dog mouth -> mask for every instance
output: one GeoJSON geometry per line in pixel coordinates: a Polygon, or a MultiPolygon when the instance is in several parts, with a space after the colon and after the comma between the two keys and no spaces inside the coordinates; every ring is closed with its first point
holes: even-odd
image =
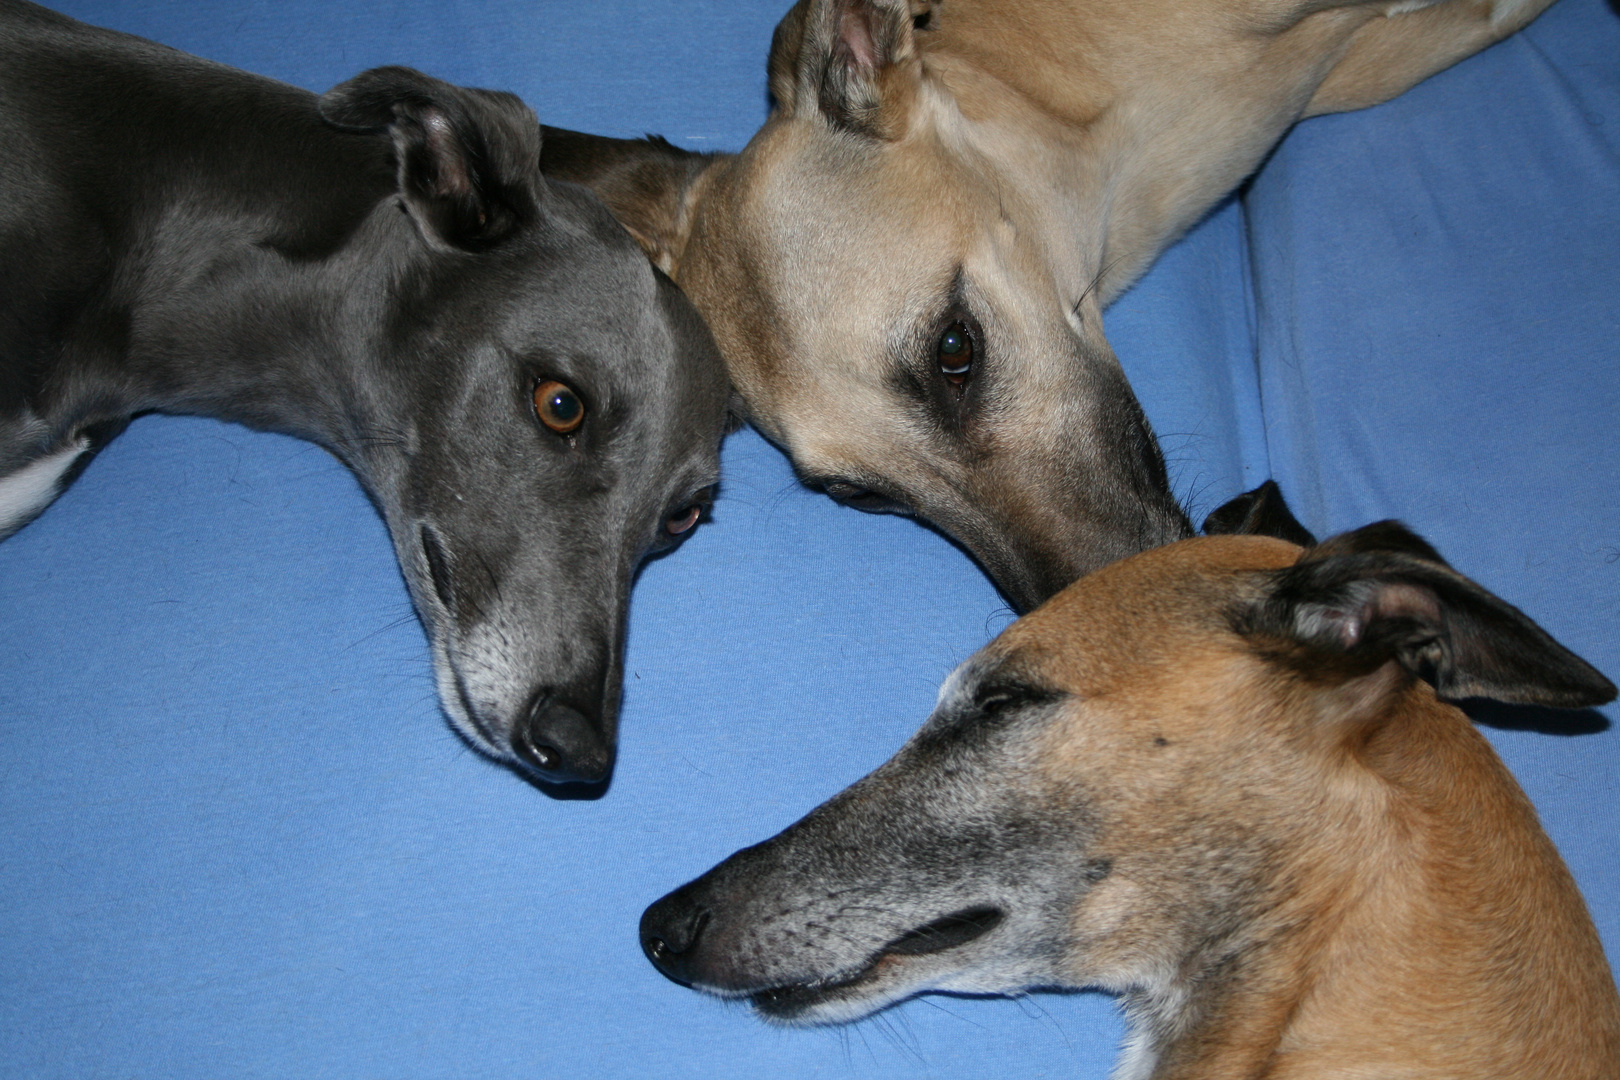
{"type": "Polygon", "coordinates": [[[829,979],[782,985],[754,992],[748,996],[754,1007],[764,1015],[781,1020],[796,1019],[819,1006],[851,997],[850,992],[874,981],[903,958],[933,955],[959,947],[977,939],[992,930],[1004,920],[1004,913],[995,907],[981,906],[957,911],[910,930],[887,943],[854,972],[829,979]]]}

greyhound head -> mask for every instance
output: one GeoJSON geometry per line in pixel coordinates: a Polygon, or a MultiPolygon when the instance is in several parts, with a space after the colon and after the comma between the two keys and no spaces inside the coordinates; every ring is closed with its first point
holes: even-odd
{"type": "Polygon", "coordinates": [[[774,111],[739,156],[685,155],[664,143],[572,138],[547,154],[547,171],[592,185],[705,314],[755,425],[789,452],[803,480],[858,509],[917,514],[964,543],[1018,608],[1032,607],[1078,576],[1127,554],[1191,535],[1149,426],[1103,333],[1101,312],[1162,249],[1252,171],[1298,117],[1379,101],[1528,21],[1544,3],[1396,4],[1366,0],[1247,0],[1215,7],[1187,0],[1146,0],[1128,7],[1084,0],[799,0],[778,25],[768,63],[774,111]]]}
{"type": "MultiPolygon", "coordinates": [[[[1263,944],[1311,923],[1309,907],[1371,873],[1346,862],[1380,850],[1389,787],[1437,782],[1461,798],[1460,829],[1477,837],[1483,805],[1520,805],[1496,790],[1512,783],[1461,713],[1434,699],[1474,696],[1565,707],[1610,700],[1615,687],[1515,610],[1444,565],[1428,546],[1395,523],[1381,523],[1307,550],[1261,535],[1193,539],[1128,559],[1083,579],[1005,632],[949,676],[932,717],[890,761],[771,840],[744,850],[647,909],[640,930],[648,958],[672,979],[712,993],[749,999],[767,1018],[794,1023],[849,1021],[924,990],[1012,993],[1040,987],[1099,987],[1126,994],[1139,1043],[1156,1053],[1212,1015],[1238,1027],[1245,1021],[1200,996],[1254,977],[1263,944]]],[[[1526,803],[1503,832],[1534,822],[1526,803]]],[[[1532,841],[1533,863],[1552,849],[1532,841]]]]}
{"type": "Polygon", "coordinates": [[[968,548],[1017,607],[1027,610],[1091,568],[1190,534],[1190,524],[1173,497],[1154,434],[1102,332],[1099,298],[1078,275],[1054,274],[1050,264],[1073,259],[1053,246],[1064,231],[1050,202],[1034,199],[1002,175],[1011,162],[940,131],[894,142],[784,110],[773,117],[732,167],[711,178],[708,200],[677,270],[682,284],[706,311],[755,425],[790,453],[801,480],[843,503],[866,511],[909,513],[936,524],[968,548]]]}
{"type": "Polygon", "coordinates": [[[321,99],[322,116],[342,129],[386,133],[393,140],[399,187],[377,226],[391,234],[396,262],[377,339],[358,349],[369,364],[345,391],[333,443],[362,477],[387,521],[413,599],[430,634],[441,701],[458,729],[476,748],[546,780],[600,781],[613,764],[629,588],[641,561],[684,540],[712,500],[729,391],[723,365],[695,311],[589,191],[544,180],[539,173],[540,128],[531,112],[512,96],[458,88],[405,69],[378,69],[337,87],[321,99]]]}
{"type": "Polygon", "coordinates": [[[1083,573],[1123,556],[1192,534],[1186,517],[1171,493],[1161,452],[1102,329],[1101,305],[1117,288],[1104,276],[1106,218],[1093,194],[1097,166],[1075,157],[1082,138],[973,66],[974,60],[935,47],[955,13],[897,0],[807,0],[794,6],[777,29],[769,63],[774,113],[739,156],[711,159],[683,157],[665,145],[597,142],[568,155],[557,142],[546,158],[547,171],[591,184],[705,313],[754,425],[789,453],[802,480],[846,504],[867,511],[910,513],[937,525],[967,547],[1017,607],[1029,609],[1083,573]]]}

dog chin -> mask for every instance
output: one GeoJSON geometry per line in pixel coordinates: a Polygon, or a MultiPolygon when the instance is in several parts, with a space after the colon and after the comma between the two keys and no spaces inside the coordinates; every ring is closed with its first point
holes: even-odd
{"type": "Polygon", "coordinates": [[[516,760],[511,753],[497,748],[489,735],[478,722],[463,681],[451,661],[447,647],[437,634],[433,634],[431,645],[436,686],[441,706],[457,733],[478,752],[498,761],[510,763],[516,760]]]}
{"type": "Polygon", "coordinates": [[[858,1021],[909,998],[933,991],[981,994],[1017,993],[1026,986],[1023,979],[1010,980],[969,967],[943,970],[923,957],[916,958],[884,954],[868,965],[848,975],[742,993],[733,992],[725,996],[747,998],[762,1018],[782,1026],[822,1026],[858,1021]]]}
{"type": "Polygon", "coordinates": [[[967,970],[952,972],[917,973],[910,978],[874,980],[869,972],[845,979],[794,985],[753,992],[727,992],[718,996],[747,999],[764,1021],[786,1027],[819,1027],[855,1022],[914,997],[933,992],[982,996],[1018,997],[1036,990],[1063,990],[1073,988],[1061,979],[1036,977],[1020,972],[989,972],[967,970]]]}
{"type": "Polygon", "coordinates": [[[930,991],[977,993],[1016,993],[1030,986],[1030,972],[999,959],[994,951],[988,956],[968,945],[1002,924],[1006,914],[999,908],[982,905],[958,910],[893,939],[859,967],[813,980],[730,994],[747,997],[764,1019],[787,1026],[811,1026],[856,1021],[905,999],[930,991]]]}
{"type": "Polygon", "coordinates": [[[758,1014],[770,1023],[791,1027],[806,1027],[840,1024],[860,1020],[912,996],[935,988],[928,979],[908,980],[898,983],[874,980],[869,970],[848,979],[776,987],[746,995],[758,1014]]]}

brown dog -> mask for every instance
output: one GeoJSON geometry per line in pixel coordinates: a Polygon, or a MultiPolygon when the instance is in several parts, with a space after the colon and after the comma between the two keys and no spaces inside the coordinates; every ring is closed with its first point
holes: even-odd
{"type": "Polygon", "coordinates": [[[1250,173],[1297,119],[1379,103],[1526,24],[1551,0],[800,0],[779,24],[769,59],[774,114],[739,156],[691,155],[658,140],[619,141],[547,130],[543,166],[550,174],[590,184],[706,315],[756,426],[790,453],[802,479],[859,508],[913,513],[938,525],[968,547],[1014,603],[1027,610],[1085,572],[1125,555],[1190,534],[1149,427],[1102,332],[1101,312],[1167,245],[1250,173]]]}
{"type": "Polygon", "coordinates": [[[851,1020],[926,989],[1014,993],[1034,987],[1100,987],[1125,995],[1131,1030],[1116,1078],[1497,1078],[1591,1080],[1620,1077],[1620,1002],[1600,942],[1573,882],[1520,788],[1464,714],[1441,698],[1480,697],[1558,707],[1607,702],[1616,688],[1516,610],[1450,569],[1421,539],[1387,521],[1306,549],[1262,536],[1193,539],[1120,562],[1084,579],[1006,631],[949,677],[930,721],[891,761],[772,840],[743,851],[646,911],[642,944],[661,971],[700,990],[750,999],[769,1018],[809,1023],[851,1020]]]}

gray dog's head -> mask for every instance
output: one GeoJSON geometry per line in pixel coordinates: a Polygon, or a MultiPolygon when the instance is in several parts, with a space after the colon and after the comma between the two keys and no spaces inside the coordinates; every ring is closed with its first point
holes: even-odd
{"type": "Polygon", "coordinates": [[[321,98],[322,116],[341,128],[391,137],[399,191],[365,226],[382,233],[396,268],[379,303],[380,339],[355,348],[373,366],[339,406],[337,448],[362,477],[386,518],[411,594],[431,637],[440,698],[459,731],[477,748],[547,781],[602,781],[613,765],[628,593],[640,563],[686,537],[712,501],[729,392],[723,365],[698,315],[594,197],[582,188],[546,182],[539,174],[540,129],[532,113],[511,95],[457,88],[403,68],[367,72],[321,98]]]}

